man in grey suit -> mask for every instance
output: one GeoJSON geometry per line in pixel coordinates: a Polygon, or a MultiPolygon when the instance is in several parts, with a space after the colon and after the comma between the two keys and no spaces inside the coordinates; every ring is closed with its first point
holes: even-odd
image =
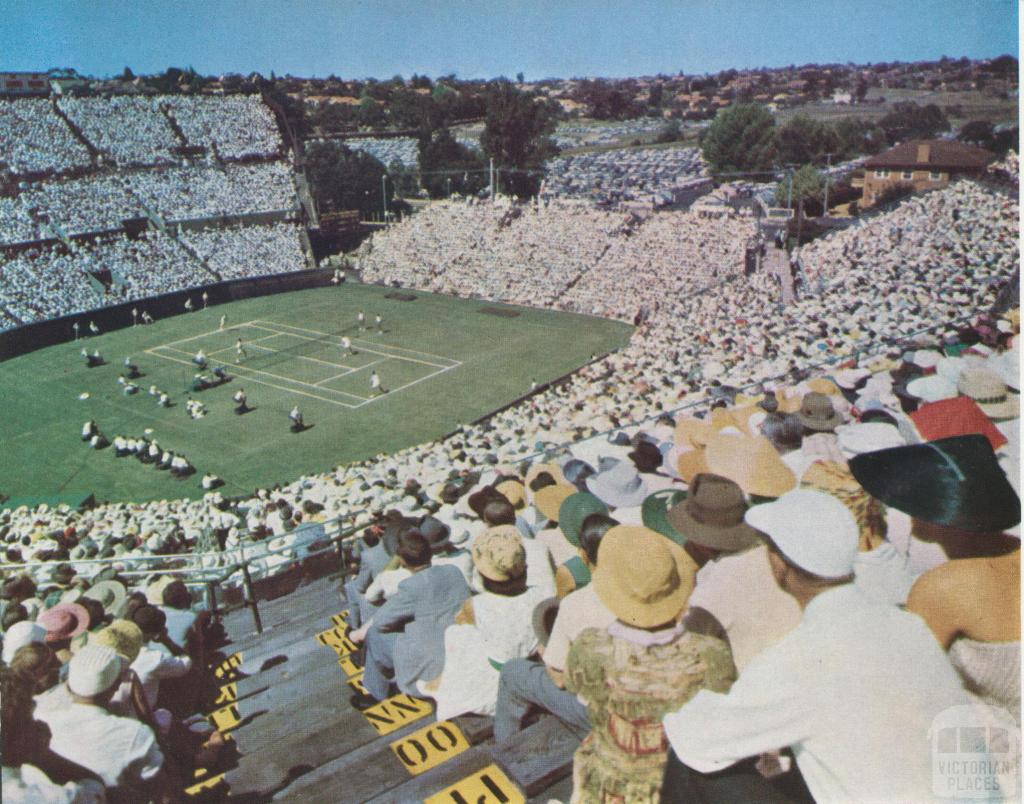
{"type": "Polygon", "coordinates": [[[364,594],[374,579],[389,563],[391,557],[385,547],[382,537],[382,530],[376,526],[370,526],[364,532],[361,540],[360,561],[358,573],[344,583],[344,591],[350,614],[348,622],[352,629],[359,629],[369,604],[365,602],[364,594]]]}
{"type": "Polygon", "coordinates": [[[400,563],[413,574],[401,582],[396,593],[360,628],[348,634],[356,644],[365,641],[366,650],[363,685],[369,694],[355,693],[349,701],[355,709],[365,709],[388,697],[392,679],[403,693],[416,694],[416,681],[433,679],[442,672],[444,665],[444,633],[471,593],[461,571],[454,565],[431,566],[431,545],[419,530],[410,530],[399,537],[396,553],[400,563]]]}

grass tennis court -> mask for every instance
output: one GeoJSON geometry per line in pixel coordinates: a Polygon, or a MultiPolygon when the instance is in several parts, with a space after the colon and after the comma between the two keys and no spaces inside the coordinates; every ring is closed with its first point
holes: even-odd
{"type": "Polygon", "coordinates": [[[0,363],[0,390],[5,414],[0,422],[0,492],[13,498],[95,493],[98,500],[143,500],[202,496],[199,479],[206,470],[225,478],[225,495],[252,493],[252,489],[436,438],[527,393],[533,380],[543,383],[568,373],[597,355],[625,345],[633,329],[625,324],[583,316],[403,291],[412,301],[386,297],[394,292],[375,286],[344,285],[245,300],[45,349],[0,363]],[[141,436],[148,427],[162,447],[185,454],[198,473],[180,481],[132,458],[115,458],[112,448],[91,451],[80,439],[81,425],[92,417],[105,435],[141,436]],[[209,415],[193,421],[184,409],[194,368],[191,360],[201,348],[212,366],[224,366],[231,380],[191,396],[207,405],[209,415]],[[127,356],[141,369],[140,393],[126,397],[116,381],[127,356]],[[295,435],[288,430],[287,414],[297,404],[309,429],[295,435]],[[97,349],[107,364],[89,369],[80,355],[80,348],[97,349]],[[174,406],[161,409],[147,391],[152,384],[169,393],[174,406]],[[243,387],[253,411],[236,416],[232,396],[243,387]],[[371,392],[370,373],[376,372],[386,393],[371,392]],[[356,314],[366,312],[367,330],[359,330],[356,314]],[[373,324],[378,312],[383,318],[383,334],[373,324]],[[236,355],[236,339],[241,338],[246,355],[236,355]]]}

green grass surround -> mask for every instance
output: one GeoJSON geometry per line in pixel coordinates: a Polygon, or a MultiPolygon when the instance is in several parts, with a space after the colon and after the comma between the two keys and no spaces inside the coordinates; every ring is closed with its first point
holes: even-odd
{"type": "Polygon", "coordinates": [[[597,355],[624,346],[633,330],[626,324],[591,317],[420,293],[410,302],[384,298],[388,288],[344,285],[246,300],[44,349],[0,363],[0,396],[5,414],[0,421],[0,492],[15,498],[94,492],[98,501],[138,501],[201,496],[200,477],[207,470],[225,478],[224,494],[233,495],[437,438],[527,393],[533,379],[542,384],[570,372],[597,355]],[[182,482],[131,457],[116,459],[112,447],[95,452],[80,440],[81,424],[93,417],[105,435],[141,436],[148,427],[162,447],[186,455],[198,472],[182,482]],[[202,345],[214,366],[222,363],[235,378],[222,386],[191,395],[209,408],[207,417],[193,421],[185,411],[186,384],[193,372],[187,360],[202,345]],[[128,354],[143,372],[138,395],[124,396],[116,379],[128,354]],[[300,434],[289,433],[287,413],[297,403],[311,428],[300,434]],[[254,411],[240,417],[233,412],[232,395],[243,386],[254,411]],[[370,370],[377,370],[388,393],[367,403],[370,370]],[[88,369],[80,355],[81,346],[98,349],[108,365],[88,369]],[[147,391],[151,383],[168,392],[175,407],[161,410],[147,391]],[[236,372],[233,366],[236,334],[242,334],[249,356],[236,372]],[[357,356],[342,356],[340,336],[353,337],[357,356]],[[500,307],[520,313],[513,318],[479,312],[483,307],[500,307]],[[357,332],[356,315],[365,310],[369,332],[357,332]],[[385,334],[375,333],[373,316],[383,315],[385,334]],[[222,314],[236,331],[216,332],[222,314]]]}

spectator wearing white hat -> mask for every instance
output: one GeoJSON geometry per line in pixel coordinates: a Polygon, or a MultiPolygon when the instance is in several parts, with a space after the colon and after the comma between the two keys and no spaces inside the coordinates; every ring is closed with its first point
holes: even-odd
{"type": "Polygon", "coordinates": [[[122,660],[112,648],[99,645],[86,645],[74,655],[70,663],[67,684],[71,703],[64,707],[47,709],[40,714],[51,730],[51,747],[55,752],[97,774],[107,787],[126,794],[130,800],[142,800],[172,789],[169,785],[169,774],[165,770],[165,759],[150,728],[136,720],[112,715],[106,707],[119,684],[122,672],[122,660]]]}
{"type": "Polygon", "coordinates": [[[14,656],[20,648],[28,644],[37,643],[43,644],[46,640],[47,632],[44,627],[35,622],[24,620],[13,625],[4,633],[2,657],[4,664],[10,664],[14,656]]]}
{"type": "MultiPolygon", "coordinates": [[[[750,757],[791,747],[808,790],[816,801],[932,799],[932,755],[928,734],[935,717],[950,707],[968,704],[968,698],[946,656],[921,619],[893,605],[871,600],[853,583],[859,536],[856,519],[840,501],[819,491],[800,489],[747,511],[745,521],[768,537],[771,565],[777,584],[797,601],[804,613],[799,626],[752,661],[727,695],[702,691],[679,710],[665,716],[664,725],[677,760],[671,761],[665,778],[663,801],[690,800],[706,791],[709,775],[750,757]]],[[[714,780],[720,794],[732,800],[750,796],[759,775],[744,763],[730,775],[717,774],[714,780]]]]}
{"type": "Polygon", "coordinates": [[[33,718],[34,710],[31,681],[22,674],[4,667],[0,673],[0,731],[3,735],[2,768],[2,800],[8,804],[33,804],[38,801],[59,804],[97,804],[106,801],[103,784],[88,771],[60,757],[46,746],[49,739],[48,729],[33,718]]]}

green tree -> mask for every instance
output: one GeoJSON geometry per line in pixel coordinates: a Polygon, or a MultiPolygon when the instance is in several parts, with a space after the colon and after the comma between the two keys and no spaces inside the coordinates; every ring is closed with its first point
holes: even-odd
{"type": "Polygon", "coordinates": [[[358,108],[358,118],[360,125],[374,129],[381,127],[385,120],[385,115],[383,107],[372,97],[366,95],[361,98],[358,108]]]}
{"type": "Polygon", "coordinates": [[[466,195],[476,193],[486,185],[487,179],[483,158],[478,152],[458,143],[447,128],[442,128],[431,136],[421,138],[419,142],[419,156],[422,184],[432,198],[446,197],[450,192],[466,195]]]}
{"type": "Polygon", "coordinates": [[[548,104],[520,91],[506,79],[489,82],[486,93],[486,108],[485,127],[481,137],[481,145],[486,156],[493,158],[500,173],[501,186],[518,197],[533,197],[538,191],[542,179],[545,160],[556,154],[557,149],[549,136],[554,132],[556,116],[548,104]]]}
{"type": "Polygon", "coordinates": [[[792,185],[791,208],[799,210],[802,216],[804,204],[809,201],[818,201],[822,198],[824,187],[824,176],[812,165],[806,164],[777,186],[775,201],[778,206],[786,206],[790,199],[790,181],[792,185]]]}
{"type": "Polygon", "coordinates": [[[306,166],[314,197],[322,211],[359,209],[363,215],[380,213],[382,209],[382,177],[386,175],[385,167],[381,162],[366,152],[352,150],[339,142],[328,141],[311,143],[306,150],[306,166]]]}
{"type": "Polygon", "coordinates": [[[796,115],[777,130],[778,160],[785,164],[819,164],[825,162],[825,154],[837,152],[838,140],[835,130],[830,126],[804,115],[796,115]]]}
{"type": "Polygon", "coordinates": [[[727,107],[718,113],[706,131],[702,141],[702,150],[704,157],[712,166],[715,172],[723,173],[728,172],[767,171],[772,167],[777,155],[775,122],[771,114],[765,107],[754,104],[741,104],[727,107]]]}
{"type": "Polygon", "coordinates": [[[394,196],[414,196],[419,190],[419,179],[415,168],[404,164],[398,160],[394,160],[387,166],[387,171],[394,188],[394,196]]]}
{"type": "Polygon", "coordinates": [[[885,132],[890,143],[912,139],[932,139],[938,134],[949,130],[950,126],[948,119],[937,105],[931,104],[922,107],[912,102],[899,102],[894,105],[893,110],[879,121],[879,125],[885,132]]]}
{"type": "Polygon", "coordinates": [[[681,124],[677,121],[673,120],[666,123],[661,129],[655,138],[655,142],[660,143],[666,143],[679,141],[682,137],[681,124]]]}
{"type": "Polygon", "coordinates": [[[840,161],[864,154],[871,154],[878,153],[886,144],[886,139],[884,131],[873,123],[861,118],[851,117],[844,117],[837,121],[833,127],[836,137],[835,161],[840,161]]]}
{"type": "Polygon", "coordinates": [[[994,131],[994,126],[990,121],[984,120],[975,120],[967,123],[961,128],[957,136],[960,141],[983,147],[988,147],[992,140],[994,131]]]}
{"type": "Polygon", "coordinates": [[[863,77],[858,78],[854,92],[854,97],[858,103],[863,103],[865,99],[868,89],[868,85],[866,81],[863,77]]]}

